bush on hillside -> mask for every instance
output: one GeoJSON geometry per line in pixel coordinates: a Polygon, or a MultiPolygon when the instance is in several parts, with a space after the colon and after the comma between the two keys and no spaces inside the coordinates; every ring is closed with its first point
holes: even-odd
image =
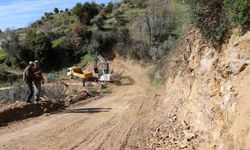
{"type": "Polygon", "coordinates": [[[125,25],[128,21],[127,20],[124,16],[122,11],[118,9],[116,9],[113,13],[116,20],[116,26],[121,26],[125,25]]]}
{"type": "Polygon", "coordinates": [[[212,44],[217,45],[221,43],[228,33],[229,29],[233,27],[239,27],[245,30],[248,29],[249,31],[250,19],[250,4],[249,0],[214,0],[210,1],[206,0],[191,0],[189,3],[191,4],[191,8],[192,12],[191,19],[193,23],[201,32],[206,39],[212,43],[212,44]]]}
{"type": "Polygon", "coordinates": [[[117,39],[116,37],[116,33],[112,31],[105,31],[97,30],[97,31],[93,33],[93,42],[95,46],[97,52],[98,51],[103,50],[112,49],[112,48],[116,43],[117,39]]]}
{"type": "Polygon", "coordinates": [[[113,3],[111,2],[110,1],[104,9],[105,13],[112,13],[113,9],[113,3]]]}
{"type": "Polygon", "coordinates": [[[211,43],[215,44],[221,42],[228,28],[228,24],[226,19],[226,15],[223,9],[223,1],[221,0],[214,0],[210,1],[206,0],[192,0],[190,1],[192,13],[191,15],[191,19],[194,25],[198,28],[205,38],[209,40],[211,43]]]}
{"type": "Polygon", "coordinates": [[[228,19],[230,23],[233,27],[243,27],[243,29],[249,28],[250,22],[250,4],[249,0],[224,0],[224,8],[226,12],[228,19]]]}
{"type": "Polygon", "coordinates": [[[52,44],[48,36],[43,32],[38,32],[30,30],[31,31],[28,31],[26,35],[24,40],[25,46],[25,48],[29,51],[33,52],[34,56],[34,58],[40,61],[45,67],[49,67],[52,63],[53,65],[53,57],[51,57],[51,53],[55,53],[54,52],[52,48],[52,44]]]}
{"type": "Polygon", "coordinates": [[[99,13],[99,9],[97,4],[93,3],[85,2],[87,3],[81,4],[82,3],[77,3],[75,7],[72,9],[73,13],[74,14],[78,17],[79,21],[84,24],[91,25],[90,20],[99,13]]]}
{"type": "Polygon", "coordinates": [[[74,56],[80,55],[86,53],[84,52],[87,52],[82,49],[84,46],[89,44],[90,43],[91,43],[92,36],[92,32],[90,31],[86,25],[81,24],[81,23],[78,22],[76,23],[75,24],[71,30],[71,43],[73,44],[74,56]]]}
{"type": "Polygon", "coordinates": [[[129,39],[130,38],[129,29],[125,27],[121,27],[117,28],[114,28],[114,32],[115,32],[117,38],[117,42],[121,42],[126,43],[129,39]]]}
{"type": "Polygon", "coordinates": [[[102,28],[104,24],[104,20],[103,16],[99,15],[96,16],[92,19],[91,19],[90,23],[95,24],[93,25],[97,25],[95,26],[99,28],[97,29],[102,29],[102,28]]]}
{"type": "Polygon", "coordinates": [[[145,5],[146,0],[123,0],[122,2],[126,4],[129,3],[131,3],[137,5],[137,7],[144,8],[146,7],[146,3],[145,5]]]}
{"type": "Polygon", "coordinates": [[[10,36],[2,45],[3,49],[7,52],[7,56],[5,61],[7,65],[16,67],[20,68],[24,68],[28,63],[29,61],[38,60],[41,62],[43,68],[46,70],[54,68],[62,67],[66,63],[72,60],[72,46],[70,40],[66,38],[62,40],[54,47],[52,47],[52,44],[50,39],[48,35],[43,32],[39,32],[31,30],[26,33],[26,37],[22,40],[18,40],[20,39],[18,35],[13,33],[10,36]],[[53,58],[58,58],[56,59],[53,58]]]}
{"type": "Polygon", "coordinates": [[[2,47],[5,51],[7,54],[7,56],[5,61],[9,67],[10,65],[18,67],[23,67],[27,64],[29,59],[34,59],[34,54],[32,52],[26,51],[28,50],[24,48],[23,43],[19,40],[19,36],[15,33],[10,33],[10,34],[9,38],[2,43],[2,47]]]}

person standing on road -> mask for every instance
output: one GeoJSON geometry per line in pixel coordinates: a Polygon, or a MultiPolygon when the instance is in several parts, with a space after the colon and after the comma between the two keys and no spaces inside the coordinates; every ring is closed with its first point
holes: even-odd
{"type": "Polygon", "coordinates": [[[34,75],[33,79],[34,85],[35,95],[34,93],[35,97],[35,101],[38,102],[40,101],[41,91],[42,93],[42,88],[41,84],[44,84],[44,79],[42,74],[42,70],[41,70],[39,61],[37,59],[34,63],[34,67],[33,69],[34,75]]]}
{"type": "Polygon", "coordinates": [[[23,81],[25,82],[26,90],[26,94],[25,99],[27,103],[31,103],[31,99],[33,96],[34,91],[33,88],[32,81],[33,83],[33,67],[34,65],[32,61],[30,61],[28,65],[25,69],[23,75],[23,81]]]}

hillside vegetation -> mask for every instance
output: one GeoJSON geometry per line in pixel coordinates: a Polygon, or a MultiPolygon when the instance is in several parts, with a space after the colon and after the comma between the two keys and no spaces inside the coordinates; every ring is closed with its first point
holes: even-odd
{"type": "Polygon", "coordinates": [[[246,0],[239,0],[235,1],[227,0],[221,1],[217,0],[209,1],[202,1],[192,0],[187,2],[178,0],[166,0],[162,1],[158,0],[154,1],[150,0],[125,0],[119,3],[97,4],[93,2],[78,3],[71,9],[60,10],[56,8],[51,12],[45,12],[41,19],[33,23],[27,28],[12,30],[8,30],[0,34],[1,46],[4,50],[4,52],[0,50],[0,63],[3,62],[10,67],[24,68],[30,60],[40,60],[45,71],[51,71],[60,69],[75,64],[81,64],[85,55],[91,55],[98,51],[104,52],[106,51],[115,50],[122,56],[148,63],[156,63],[169,53],[184,36],[185,31],[193,24],[202,34],[205,40],[214,46],[219,46],[231,36],[231,29],[238,28],[239,34],[246,32],[249,27],[249,2],[246,0]]]}
{"type": "Polygon", "coordinates": [[[173,1],[124,1],[120,3],[109,3],[105,5],[93,3],[78,3],[71,9],[60,10],[56,7],[53,12],[45,12],[41,19],[31,24],[28,28],[21,30],[6,31],[2,38],[3,39],[2,46],[7,55],[5,62],[8,66],[23,68],[29,61],[37,59],[41,61],[45,70],[58,69],[79,62],[84,55],[88,54],[92,54],[98,51],[107,51],[115,48],[121,55],[139,60],[143,60],[147,62],[153,62],[162,57],[175,45],[176,41],[181,35],[184,23],[188,21],[186,15],[188,8],[186,4],[173,1]],[[178,11],[180,7],[182,10],[178,11]]]}

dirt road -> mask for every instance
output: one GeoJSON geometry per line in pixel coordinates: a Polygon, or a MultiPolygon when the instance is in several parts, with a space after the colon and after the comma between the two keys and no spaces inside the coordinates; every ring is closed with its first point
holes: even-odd
{"type": "MultiPolygon", "coordinates": [[[[137,84],[132,85],[121,86],[113,91],[113,93],[105,97],[92,101],[85,105],[79,104],[66,110],[47,116],[46,115],[21,122],[14,123],[6,127],[0,128],[0,150],[11,150],[26,149],[30,150],[41,149],[82,149],[90,150],[99,149],[124,149],[129,147],[128,140],[133,141],[129,138],[136,138],[141,135],[131,136],[131,131],[135,125],[136,121],[140,118],[140,112],[149,98],[146,91],[148,90],[137,84]]],[[[140,147],[140,143],[130,145],[140,147]]],[[[135,149],[131,147],[128,149],[135,149]]]]}

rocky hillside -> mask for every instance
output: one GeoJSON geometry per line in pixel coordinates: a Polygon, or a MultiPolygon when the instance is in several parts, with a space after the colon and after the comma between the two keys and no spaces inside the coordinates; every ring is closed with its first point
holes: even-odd
{"type": "Polygon", "coordinates": [[[179,47],[185,52],[177,55],[178,51],[171,55],[172,64],[171,62],[167,73],[173,76],[169,75],[166,83],[165,98],[163,101],[163,108],[165,103],[166,108],[171,106],[173,111],[170,113],[175,113],[175,117],[184,124],[190,125],[196,134],[191,135],[191,140],[199,136],[203,142],[199,145],[199,149],[206,149],[245,150],[250,148],[249,142],[250,140],[250,112],[249,108],[250,104],[249,99],[250,67],[249,69],[250,59],[250,32],[249,32],[242,36],[233,35],[229,42],[223,45],[222,51],[209,46],[210,45],[203,41],[199,33],[193,30],[188,33],[186,40],[187,43],[179,47]]]}

